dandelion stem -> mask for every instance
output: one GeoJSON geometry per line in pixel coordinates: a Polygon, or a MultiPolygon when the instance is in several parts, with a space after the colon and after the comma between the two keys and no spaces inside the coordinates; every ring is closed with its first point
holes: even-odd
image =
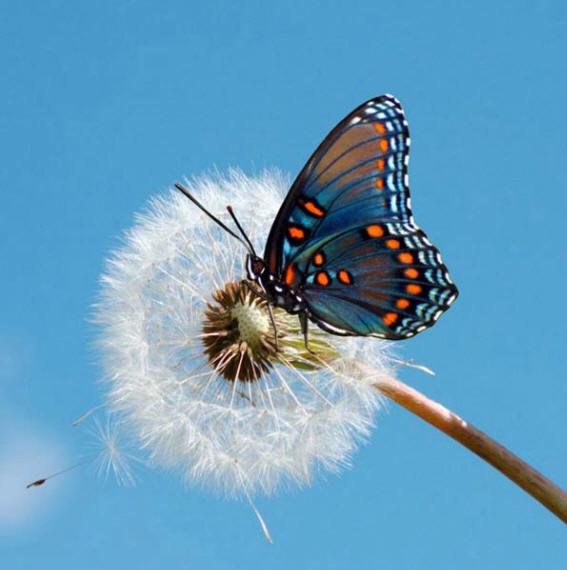
{"type": "Polygon", "coordinates": [[[502,473],[543,505],[565,523],[567,523],[567,493],[532,467],[481,431],[470,424],[440,404],[430,399],[416,390],[393,378],[384,378],[374,385],[382,394],[446,434],[476,454],[502,473]]]}

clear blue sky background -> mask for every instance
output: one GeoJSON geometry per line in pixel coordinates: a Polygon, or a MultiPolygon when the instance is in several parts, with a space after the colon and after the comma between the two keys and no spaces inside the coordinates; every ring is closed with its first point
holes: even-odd
{"type": "Polygon", "coordinates": [[[411,184],[416,218],[439,246],[462,295],[436,328],[403,345],[403,354],[436,369],[435,379],[406,371],[404,378],[477,424],[558,482],[567,487],[566,269],[567,7],[563,1],[389,2],[237,2],[61,1],[4,3],[1,27],[0,212],[0,469],[4,511],[0,519],[0,557],[3,567],[16,570],[175,569],[493,569],[564,569],[567,562],[567,533],[560,522],[487,465],[399,408],[381,415],[373,440],[357,455],[354,468],[339,477],[320,478],[311,489],[259,502],[276,540],[273,546],[266,544],[248,508],[183,486],[174,475],[145,471],[138,487],[123,489],[83,469],[23,495],[21,484],[77,457],[85,440],[68,423],[99,399],[98,371],[90,344],[95,330],[87,321],[104,258],[148,198],[182,176],[237,164],[250,174],[272,164],[295,174],[333,124],[363,100],[389,91],[400,97],[406,109],[412,132],[411,184]]]}

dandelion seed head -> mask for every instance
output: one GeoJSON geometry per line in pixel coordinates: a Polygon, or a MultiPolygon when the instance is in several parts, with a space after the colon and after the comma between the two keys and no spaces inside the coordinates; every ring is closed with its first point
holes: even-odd
{"type": "MultiPolygon", "coordinates": [[[[117,414],[155,465],[180,471],[188,481],[231,495],[270,494],[289,483],[308,484],[318,470],[336,471],[349,463],[358,442],[368,436],[379,401],[376,392],[352,360],[371,362],[374,375],[391,374],[395,366],[383,340],[332,337],[311,325],[311,344],[316,356],[306,352],[297,317],[280,310],[275,311],[279,348],[275,350],[275,336],[264,301],[241,281],[245,274],[245,252],[240,243],[217,226],[183,196],[172,191],[150,202],[149,207],[126,234],[124,244],[108,259],[95,316],[101,328],[100,345],[107,384],[107,405],[117,414]]],[[[258,251],[262,251],[273,220],[290,184],[286,177],[272,170],[253,179],[233,170],[226,176],[205,177],[186,182],[191,193],[230,226],[225,206],[231,204],[258,251]]]]}
{"type": "MultiPolygon", "coordinates": [[[[215,369],[227,380],[248,382],[258,380],[271,365],[271,362],[276,355],[276,335],[269,316],[267,302],[259,296],[254,285],[243,281],[227,283],[224,288],[213,293],[214,303],[207,303],[208,309],[205,313],[203,328],[203,343],[211,365],[215,369]]],[[[274,316],[278,336],[282,340],[286,335],[286,321],[283,311],[278,311],[274,316]]]]}

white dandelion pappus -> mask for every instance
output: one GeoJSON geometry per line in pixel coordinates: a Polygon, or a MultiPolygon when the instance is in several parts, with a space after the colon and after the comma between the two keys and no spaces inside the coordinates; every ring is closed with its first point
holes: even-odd
{"type": "Polygon", "coordinates": [[[99,476],[107,480],[111,474],[120,486],[130,486],[136,484],[136,479],[132,465],[139,460],[128,452],[130,442],[124,441],[125,432],[121,429],[120,421],[116,418],[107,415],[103,424],[97,417],[94,421],[94,426],[89,429],[91,437],[91,457],[96,467],[99,476]]]}
{"type": "MultiPolygon", "coordinates": [[[[341,354],[332,360],[321,359],[318,366],[296,364],[304,339],[291,331],[277,355],[264,369],[249,367],[246,377],[246,343],[240,352],[227,350],[213,356],[205,349],[233,332],[215,329],[222,307],[211,317],[215,291],[235,292],[236,285],[226,288],[228,283],[238,282],[245,276],[245,252],[239,243],[210,220],[182,195],[173,191],[151,201],[148,209],[127,233],[124,245],[111,256],[102,279],[101,298],[96,310],[102,329],[100,343],[108,386],[107,400],[111,411],[119,413],[154,465],[180,470],[188,481],[231,495],[271,494],[286,483],[308,484],[318,469],[335,471],[348,464],[358,441],[368,436],[379,401],[378,393],[352,364],[353,359],[370,363],[374,382],[379,374],[392,375],[393,363],[382,340],[338,337],[314,331],[313,343],[322,338],[341,354]],[[230,365],[234,381],[224,377],[230,365]],[[214,325],[203,328],[208,318],[214,325]]],[[[252,179],[236,170],[225,176],[205,177],[186,182],[192,194],[229,225],[225,207],[231,204],[257,249],[261,252],[271,224],[289,186],[285,176],[272,170],[252,179]]],[[[267,336],[272,329],[265,316],[254,317],[263,311],[260,300],[249,301],[251,293],[240,288],[240,301],[223,313],[237,322],[238,334],[246,335],[245,318],[238,312],[244,305],[250,318],[267,336]]]]}

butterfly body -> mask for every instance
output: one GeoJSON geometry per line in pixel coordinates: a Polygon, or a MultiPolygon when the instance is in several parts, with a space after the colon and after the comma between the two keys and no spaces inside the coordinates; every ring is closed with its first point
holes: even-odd
{"type": "Polygon", "coordinates": [[[317,320],[311,312],[303,294],[302,287],[297,290],[290,287],[282,280],[269,271],[263,259],[256,256],[248,255],[246,264],[248,279],[253,282],[260,288],[262,296],[267,300],[271,311],[271,306],[281,308],[291,314],[298,314],[305,339],[306,348],[309,348],[308,343],[308,320],[315,322],[320,328],[336,334],[346,334],[341,332],[335,331],[327,326],[324,322],[317,320]]]}
{"type": "Polygon", "coordinates": [[[305,300],[298,291],[293,290],[267,269],[265,262],[262,258],[255,256],[248,255],[246,264],[248,279],[256,283],[260,288],[263,294],[272,306],[281,308],[292,314],[309,313],[305,300]]]}

